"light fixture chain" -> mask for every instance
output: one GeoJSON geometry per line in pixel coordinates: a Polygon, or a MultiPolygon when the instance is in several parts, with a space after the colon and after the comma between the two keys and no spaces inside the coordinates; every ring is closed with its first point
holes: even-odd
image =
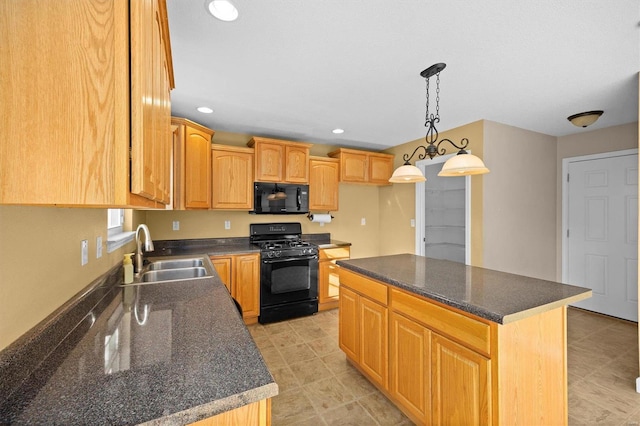
{"type": "Polygon", "coordinates": [[[426,78],[426,108],[425,123],[425,127],[427,127],[429,122],[429,78],[426,78]]]}
{"type": "Polygon", "coordinates": [[[438,120],[439,122],[439,103],[440,83],[440,74],[439,71],[436,75],[436,81],[437,85],[436,90],[436,117],[438,120]]]}

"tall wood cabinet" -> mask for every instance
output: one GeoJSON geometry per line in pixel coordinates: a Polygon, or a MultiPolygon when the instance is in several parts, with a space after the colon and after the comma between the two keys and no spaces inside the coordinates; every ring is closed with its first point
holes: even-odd
{"type": "Polygon", "coordinates": [[[231,296],[239,303],[242,309],[243,319],[246,324],[253,324],[257,322],[260,311],[260,257],[259,253],[247,253],[243,254],[212,256],[210,258],[220,278],[230,292],[231,296]]]}
{"type": "Polygon", "coordinates": [[[310,157],[309,164],[309,210],[338,211],[340,163],[338,159],[319,157],[310,157]]]}
{"type": "Polygon", "coordinates": [[[393,172],[393,166],[394,156],[389,154],[380,153],[344,148],[340,148],[328,154],[329,157],[340,159],[340,182],[381,185],[390,185],[388,181],[393,172]]]}
{"type": "Polygon", "coordinates": [[[170,122],[170,91],[173,86],[173,75],[165,0],[116,1],[74,0],[47,3],[45,13],[39,0],[6,2],[0,15],[0,36],[8,49],[0,49],[0,90],[4,99],[0,104],[0,203],[84,206],[129,206],[162,207],[169,202],[171,133],[170,122]]]}
{"type": "Polygon", "coordinates": [[[255,149],[255,156],[254,175],[256,181],[265,182],[288,183],[296,183],[307,184],[309,181],[309,149],[312,144],[274,139],[254,137],[246,145],[255,149]]]}
{"type": "Polygon", "coordinates": [[[172,117],[172,124],[178,127],[174,145],[174,209],[207,209],[211,207],[211,140],[215,132],[199,124],[184,118],[172,117]]]}
{"type": "Polygon", "coordinates": [[[253,149],[239,147],[214,144],[211,151],[212,179],[212,209],[237,210],[252,210],[254,201],[253,192],[253,164],[254,156],[253,149]]]}

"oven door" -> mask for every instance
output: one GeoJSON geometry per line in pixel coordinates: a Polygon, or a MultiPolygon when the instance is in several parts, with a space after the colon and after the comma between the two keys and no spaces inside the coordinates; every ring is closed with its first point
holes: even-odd
{"type": "Polygon", "coordinates": [[[271,258],[263,259],[261,263],[261,306],[271,306],[300,301],[317,300],[317,295],[318,255],[310,256],[290,258],[271,258]]]}

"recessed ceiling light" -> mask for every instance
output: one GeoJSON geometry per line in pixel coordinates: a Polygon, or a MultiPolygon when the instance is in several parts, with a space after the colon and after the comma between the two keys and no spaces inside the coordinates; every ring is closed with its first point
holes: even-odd
{"type": "Polygon", "coordinates": [[[238,11],[234,5],[228,0],[206,0],[205,5],[208,11],[216,18],[220,20],[228,22],[236,20],[238,17],[238,11]]]}
{"type": "Polygon", "coordinates": [[[336,134],[340,134],[344,133],[344,129],[338,128],[332,130],[332,133],[336,134]]]}
{"type": "Polygon", "coordinates": [[[198,111],[202,113],[210,114],[214,111],[210,108],[208,107],[198,107],[197,110],[198,111]]]}

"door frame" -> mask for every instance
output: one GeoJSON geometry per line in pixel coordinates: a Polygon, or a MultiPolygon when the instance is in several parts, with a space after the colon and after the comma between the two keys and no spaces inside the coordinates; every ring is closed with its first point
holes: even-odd
{"type": "Polygon", "coordinates": [[[561,176],[562,182],[562,219],[561,242],[561,251],[562,255],[561,266],[562,270],[561,274],[562,283],[568,284],[568,257],[569,246],[567,234],[568,230],[568,212],[569,200],[567,176],[569,164],[573,162],[577,162],[594,160],[618,157],[630,155],[637,155],[639,151],[638,148],[600,153],[588,155],[564,158],[562,160],[562,172],[561,176]]]}
{"type": "MultiPolygon", "coordinates": [[[[425,223],[424,219],[425,205],[425,182],[418,182],[415,186],[415,254],[424,256],[425,223]]],[[[465,265],[470,265],[471,257],[471,181],[471,176],[465,176],[465,265]]],[[[427,166],[443,163],[457,154],[440,155],[433,158],[416,161],[415,165],[424,173],[427,166]]],[[[467,153],[472,153],[468,149],[467,153]]]]}

